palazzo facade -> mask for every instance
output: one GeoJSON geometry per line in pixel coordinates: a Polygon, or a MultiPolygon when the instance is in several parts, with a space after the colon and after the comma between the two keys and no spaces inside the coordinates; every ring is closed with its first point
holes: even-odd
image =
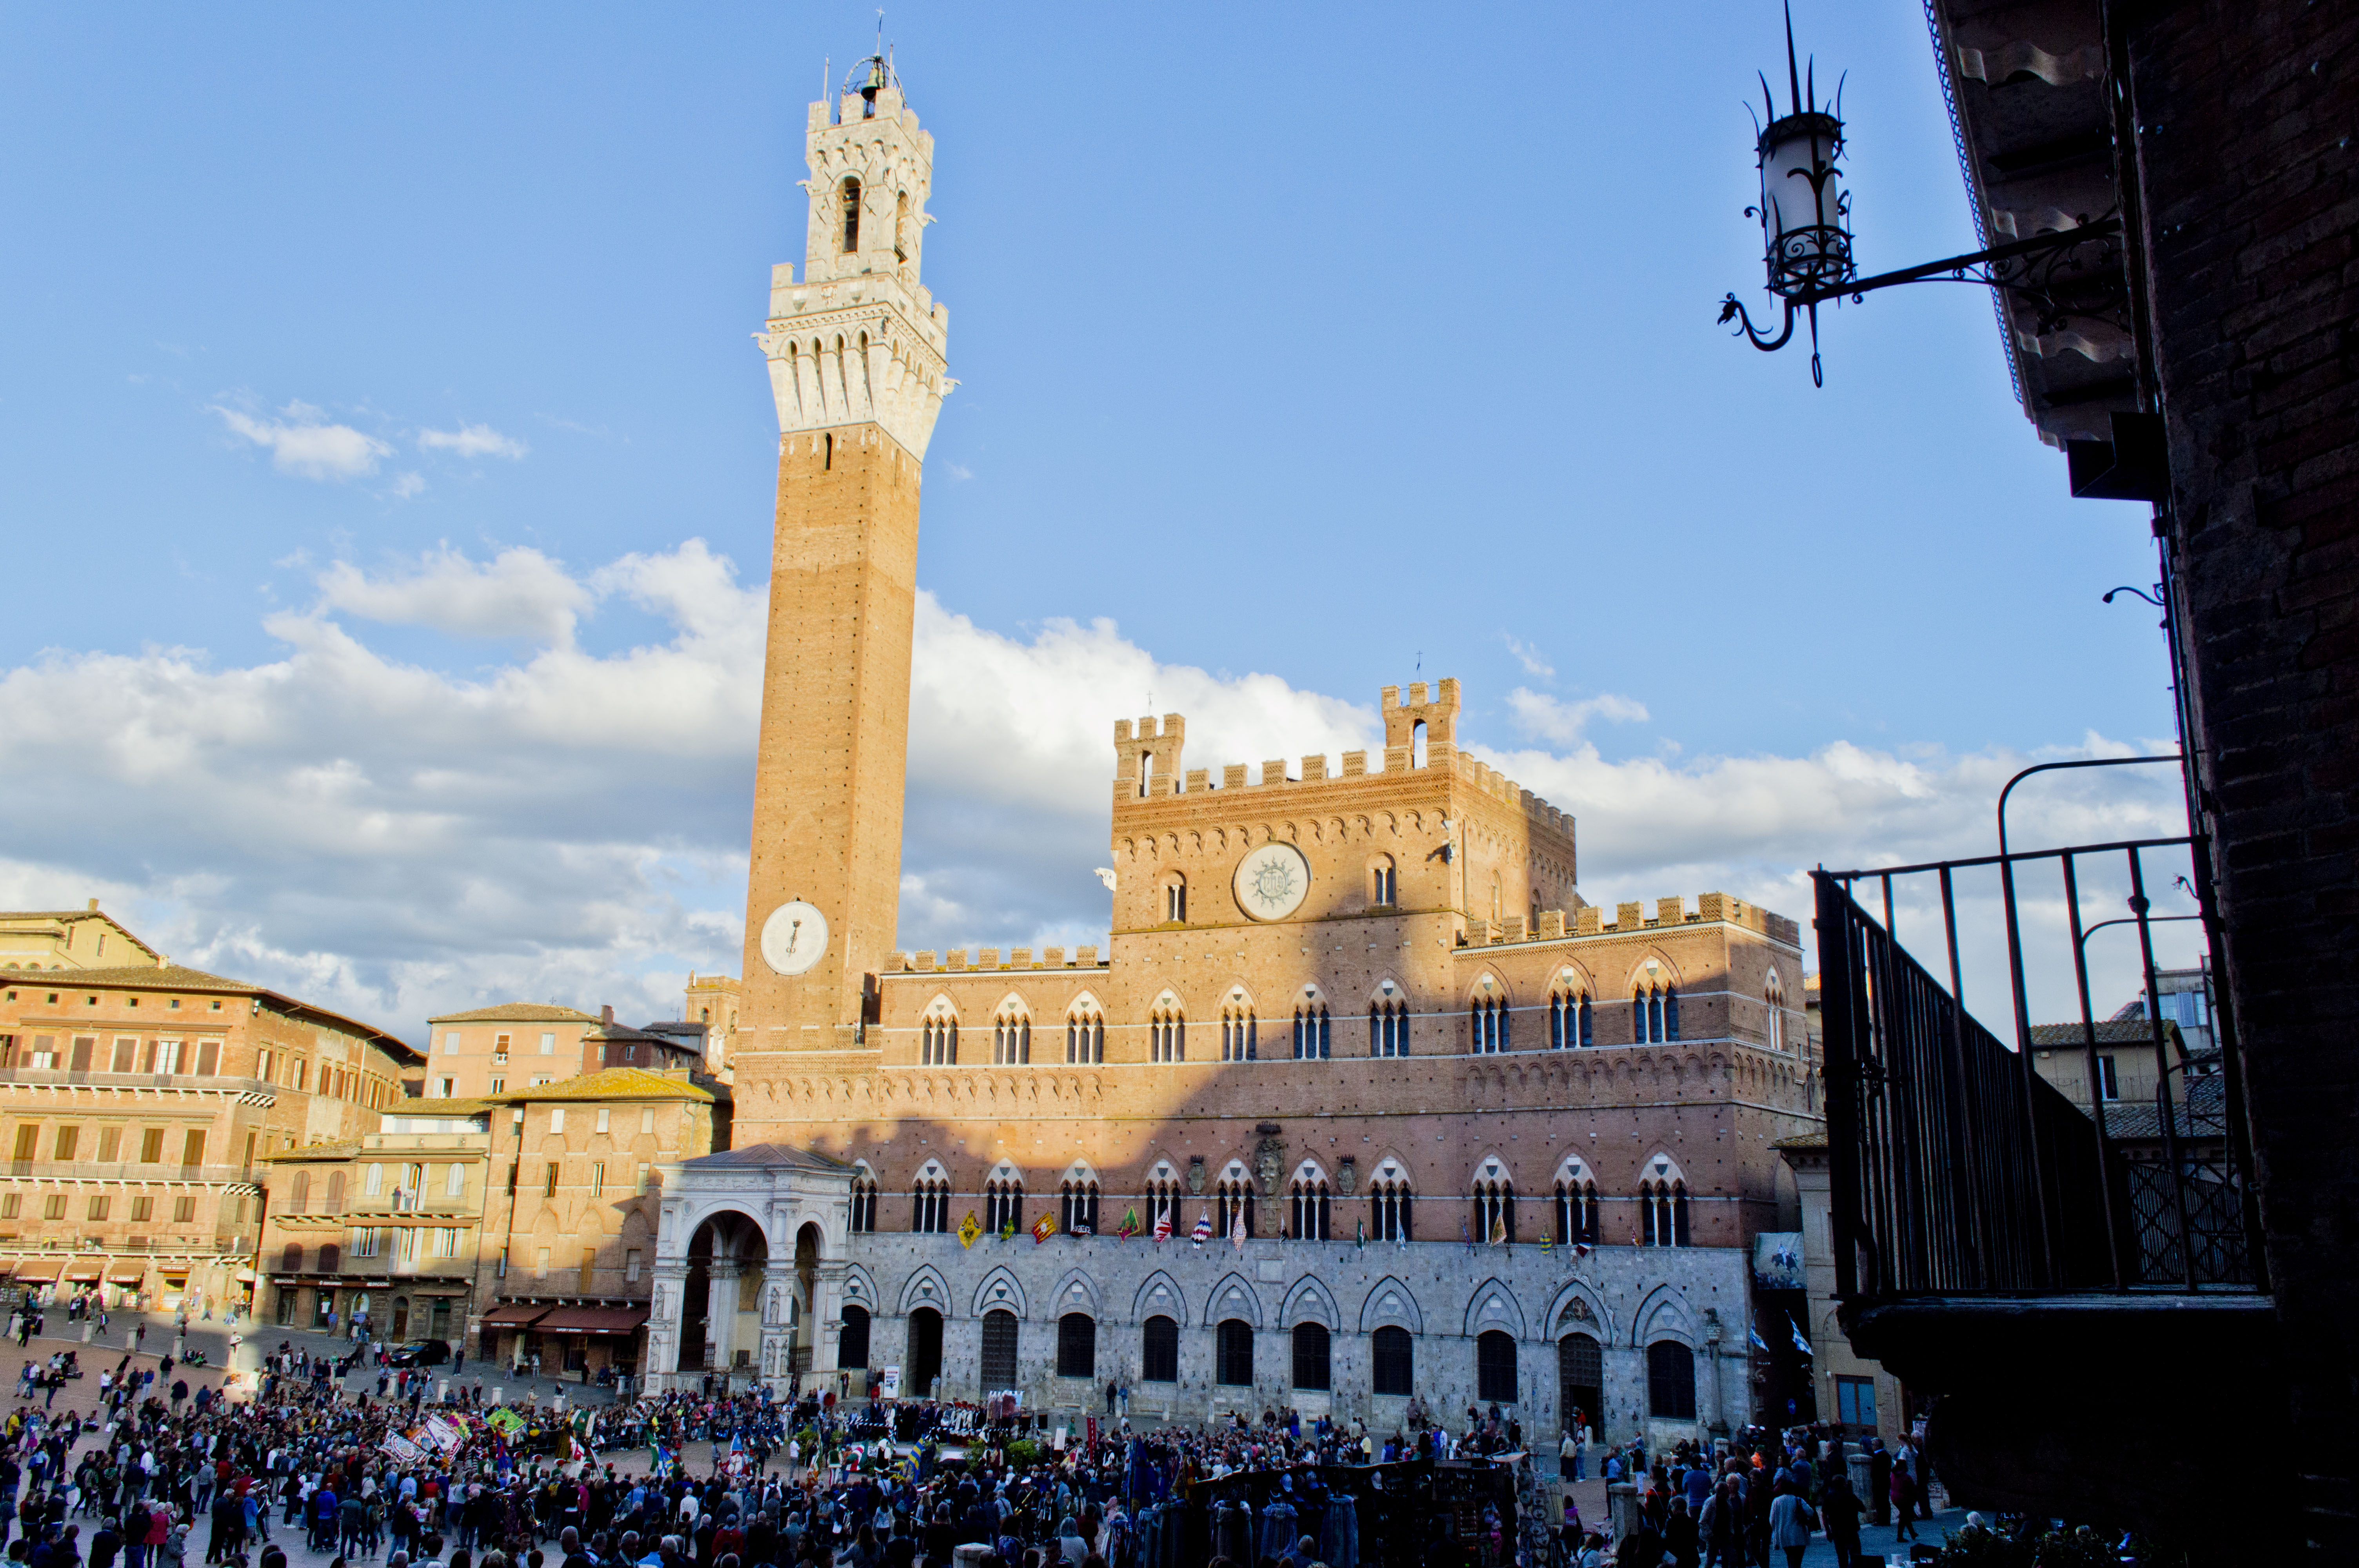
{"type": "Polygon", "coordinates": [[[1190,768],[1180,714],[1112,723],[1109,946],[895,951],[919,481],[942,377],[947,314],[917,282],[932,147],[880,61],[854,91],[810,113],[810,241],[803,279],[777,268],[765,334],[783,434],[744,977],[718,1047],[734,1079],[735,1149],[665,1168],[650,1377],[893,1378],[900,1391],[1101,1411],[1109,1381],[1141,1412],[1174,1420],[1289,1405],[1397,1424],[1412,1393],[1442,1413],[1495,1400],[1549,1441],[1574,1411],[1605,1440],[1741,1426],[1753,1417],[1751,1239],[1795,1225],[1793,1179],[1772,1146],[1821,1124],[1795,922],[1716,892],[1600,908],[1579,895],[1574,821],[1459,748],[1457,681],[1383,689],[1383,750],[1190,768]]]}

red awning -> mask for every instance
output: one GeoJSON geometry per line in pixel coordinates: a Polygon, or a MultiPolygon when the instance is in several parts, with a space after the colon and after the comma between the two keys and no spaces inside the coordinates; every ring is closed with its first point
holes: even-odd
{"type": "Polygon", "coordinates": [[[13,1276],[17,1281],[27,1282],[44,1282],[57,1280],[63,1267],[62,1262],[51,1261],[28,1260],[17,1264],[13,1276]]]}
{"type": "Polygon", "coordinates": [[[544,1334],[625,1335],[636,1333],[647,1321],[649,1314],[646,1309],[620,1308],[561,1308],[551,1312],[537,1325],[538,1331],[544,1334]]]}
{"type": "Polygon", "coordinates": [[[103,1264],[97,1262],[74,1262],[67,1268],[63,1278],[69,1282],[95,1282],[103,1277],[103,1264]]]}
{"type": "Polygon", "coordinates": [[[483,1316],[481,1326],[497,1328],[521,1328],[533,1325],[551,1310],[548,1306],[516,1303],[507,1303],[496,1306],[483,1316]]]}

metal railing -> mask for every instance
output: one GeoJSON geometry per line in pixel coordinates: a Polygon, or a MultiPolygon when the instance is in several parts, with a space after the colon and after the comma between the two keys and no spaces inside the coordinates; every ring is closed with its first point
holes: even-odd
{"type": "Polygon", "coordinates": [[[0,1173],[16,1179],[44,1181],[100,1182],[122,1184],[160,1183],[174,1184],[253,1184],[253,1172],[242,1165],[204,1163],[186,1164],[175,1160],[150,1162],[124,1162],[9,1160],[0,1173]]]}
{"type": "Polygon", "coordinates": [[[2234,1046],[2224,1006],[2214,1016],[2221,1044],[2217,1091],[2193,1096],[2159,1010],[2151,926],[2174,918],[2195,918],[2216,938],[2212,914],[2175,917],[2152,913],[2144,857],[2165,850],[2200,856],[2201,846],[2183,838],[2131,840],[1868,871],[1814,872],[1821,986],[1833,1249],[1839,1298],[1856,1301],[1949,1294],[2041,1295],[2089,1291],[2262,1289],[2234,1046]],[[2125,1139],[2097,1094],[2099,1030],[2093,1010],[2080,891],[2092,863],[2125,869],[2139,949],[2148,1046],[2155,1052],[2158,1087],[2152,1128],[2125,1139]],[[2092,1105],[2085,1110],[2035,1069],[2017,884],[2032,865],[2049,865],[2061,878],[2092,1105]],[[1999,871],[2017,1043],[2011,1050],[1965,1011],[1956,874],[1977,867],[1999,871]],[[1936,883],[1949,976],[1946,986],[1893,938],[1895,881],[1929,878],[1936,883]],[[1881,889],[1880,923],[1853,897],[1863,881],[1881,889]]]}

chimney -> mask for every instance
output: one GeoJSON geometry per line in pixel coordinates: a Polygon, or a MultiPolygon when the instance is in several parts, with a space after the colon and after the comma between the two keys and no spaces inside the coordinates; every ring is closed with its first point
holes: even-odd
{"type": "Polygon", "coordinates": [[[601,1010],[601,1022],[603,1027],[612,1027],[614,1020],[614,1010],[611,1004],[603,1004],[601,1010]]]}
{"type": "Polygon", "coordinates": [[[99,898],[92,897],[87,900],[87,908],[90,913],[94,913],[98,912],[100,905],[99,898]]]}

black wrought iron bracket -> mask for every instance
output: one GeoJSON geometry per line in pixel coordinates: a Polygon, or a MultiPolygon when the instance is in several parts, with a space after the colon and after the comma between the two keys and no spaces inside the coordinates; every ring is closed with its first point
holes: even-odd
{"type": "Polygon", "coordinates": [[[1755,327],[1745,306],[1732,291],[1723,301],[1718,323],[1738,322],[1741,334],[1764,352],[1780,350],[1792,339],[1798,316],[1806,317],[1810,325],[1813,384],[1823,385],[1818,342],[1818,307],[1824,302],[1862,301],[1865,294],[1898,285],[1928,281],[1969,283],[2005,290],[2033,305],[2041,334],[2074,319],[2095,319],[2125,328],[2126,285],[2113,242],[2122,232],[2121,218],[2111,214],[2071,230],[2040,234],[2026,240],[1821,288],[1806,288],[1783,297],[1784,321],[1775,337],[1755,327]],[[2095,302],[2066,297],[2069,285],[2098,285],[2095,302]],[[2093,243],[2103,247],[2094,257],[2077,254],[2093,243]]]}

